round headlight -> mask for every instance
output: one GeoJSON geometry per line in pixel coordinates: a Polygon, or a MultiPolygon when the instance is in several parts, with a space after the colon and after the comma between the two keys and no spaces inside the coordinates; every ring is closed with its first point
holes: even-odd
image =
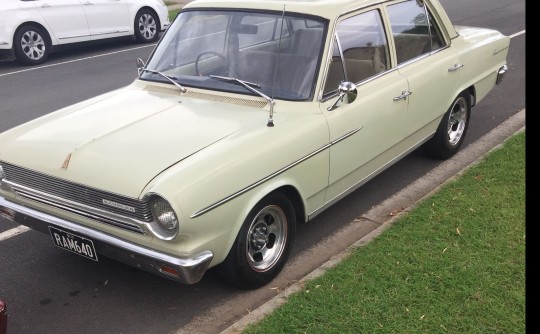
{"type": "Polygon", "coordinates": [[[153,215],[154,221],[150,225],[152,232],[158,237],[165,240],[169,240],[175,237],[178,231],[179,223],[176,214],[167,200],[157,195],[152,195],[149,202],[151,211],[153,215]]]}

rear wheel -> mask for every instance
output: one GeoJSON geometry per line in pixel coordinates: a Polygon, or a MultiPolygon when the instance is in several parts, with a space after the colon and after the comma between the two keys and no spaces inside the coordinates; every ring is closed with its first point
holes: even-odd
{"type": "Polygon", "coordinates": [[[275,278],[283,268],[290,254],[294,237],[296,226],[295,212],[291,201],[281,193],[273,193],[261,200],[251,211],[245,220],[227,257],[218,269],[224,280],[231,284],[244,289],[254,289],[265,285],[275,278]]]}
{"type": "Polygon", "coordinates": [[[51,49],[51,45],[50,38],[46,31],[37,26],[31,25],[25,25],[16,32],[14,39],[14,50],[17,61],[25,65],[37,65],[45,62],[51,49]]]}
{"type": "Polygon", "coordinates": [[[134,26],[135,30],[135,36],[137,40],[142,43],[147,43],[154,42],[158,39],[161,25],[159,19],[158,15],[153,11],[149,9],[141,9],[137,14],[135,18],[134,26]]]}
{"type": "Polygon", "coordinates": [[[443,117],[435,135],[424,145],[424,149],[427,155],[433,158],[444,160],[449,158],[458,152],[464,140],[468,127],[471,110],[471,95],[467,92],[462,92],[454,101],[443,117]]]}

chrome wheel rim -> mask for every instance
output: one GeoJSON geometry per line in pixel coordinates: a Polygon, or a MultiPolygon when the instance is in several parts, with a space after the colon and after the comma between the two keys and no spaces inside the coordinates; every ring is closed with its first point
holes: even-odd
{"type": "Polygon", "coordinates": [[[460,141],[464,133],[467,119],[467,103],[465,98],[461,97],[456,100],[453,106],[449,115],[448,126],[447,130],[449,145],[453,146],[457,145],[460,141]]]}
{"type": "Polygon", "coordinates": [[[146,39],[150,39],[154,37],[157,32],[157,26],[156,22],[153,17],[149,14],[143,14],[140,18],[138,23],[139,29],[139,31],[144,38],[146,39]]]}
{"type": "Polygon", "coordinates": [[[259,212],[252,222],[248,230],[246,243],[247,247],[246,251],[249,265],[254,270],[258,272],[263,272],[272,268],[278,261],[281,257],[285,248],[287,237],[287,229],[288,223],[287,218],[283,210],[277,206],[272,205],[264,208],[259,212]]]}
{"type": "Polygon", "coordinates": [[[45,54],[46,48],[45,42],[41,35],[34,31],[28,31],[24,33],[21,39],[21,44],[22,50],[26,56],[30,59],[34,60],[38,60],[42,58],[45,54]]]}

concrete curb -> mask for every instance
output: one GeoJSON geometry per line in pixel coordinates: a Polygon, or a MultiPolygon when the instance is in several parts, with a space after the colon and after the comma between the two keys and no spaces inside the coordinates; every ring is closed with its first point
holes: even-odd
{"type": "Polygon", "coordinates": [[[386,217],[386,220],[382,220],[383,224],[350,246],[346,250],[332,258],[321,266],[287,288],[267,302],[251,312],[220,333],[221,334],[239,334],[250,324],[256,323],[280,306],[286,303],[289,296],[302,290],[305,282],[320,276],[350,255],[353,250],[368,243],[389,227],[401,216],[415,207],[421,201],[439,190],[441,186],[455,179],[472,166],[482,160],[486,154],[499,147],[509,138],[516,134],[525,130],[525,108],[460,152],[453,158],[446,161],[396,194],[369,210],[360,220],[369,219],[380,221],[381,217],[386,217]],[[388,216],[389,208],[396,208],[396,202],[410,202],[410,197],[414,198],[413,202],[403,208],[397,215],[388,216]],[[426,195],[415,198],[412,194],[422,193],[426,195]]]}

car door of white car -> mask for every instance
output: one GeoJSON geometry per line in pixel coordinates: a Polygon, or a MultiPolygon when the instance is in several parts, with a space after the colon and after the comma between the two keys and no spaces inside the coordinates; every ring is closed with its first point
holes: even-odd
{"type": "Polygon", "coordinates": [[[57,40],[59,44],[63,44],[90,40],[90,33],[88,27],[85,13],[82,5],[79,0],[40,0],[36,2],[36,7],[46,22],[53,35],[55,35],[50,37],[57,40]]]}
{"type": "Polygon", "coordinates": [[[128,5],[125,0],[81,0],[86,13],[89,29],[93,40],[98,39],[128,35],[132,24],[130,21],[128,5]]]}
{"type": "Polygon", "coordinates": [[[409,90],[406,79],[396,70],[390,70],[389,48],[381,17],[381,7],[358,14],[348,15],[337,22],[337,37],[334,42],[334,50],[328,71],[321,106],[328,120],[330,135],[330,169],[329,186],[326,196],[326,201],[331,202],[367,181],[379,170],[392,161],[406,149],[402,141],[405,135],[402,124],[406,121],[407,103],[406,98],[399,98],[409,90]],[[356,84],[357,98],[353,101],[336,103],[337,97],[335,93],[341,82],[350,82],[356,84]]]}

